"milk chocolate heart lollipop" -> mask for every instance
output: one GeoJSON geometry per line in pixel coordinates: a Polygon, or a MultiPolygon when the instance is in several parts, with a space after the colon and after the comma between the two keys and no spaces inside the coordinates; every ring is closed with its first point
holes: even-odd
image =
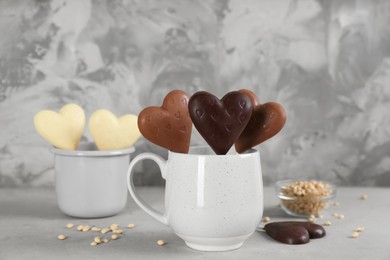
{"type": "Polygon", "coordinates": [[[273,102],[269,102],[264,104],[260,104],[258,99],[256,95],[250,90],[243,89],[238,91],[249,97],[251,101],[253,111],[250,119],[247,125],[235,143],[235,148],[238,153],[241,153],[261,143],[277,134],[283,127],[286,121],[286,114],[284,108],[280,104],[273,102]]]}
{"type": "Polygon", "coordinates": [[[180,90],[174,90],[169,93],[166,96],[161,107],[148,107],[141,111],[138,117],[138,127],[144,137],[150,141],[174,152],[183,153],[188,153],[192,128],[192,124],[191,119],[188,113],[188,104],[189,96],[184,92],[180,90]]]}
{"type": "Polygon", "coordinates": [[[216,154],[223,155],[227,153],[230,148],[234,143],[246,126],[250,118],[252,111],[252,106],[249,97],[237,91],[233,91],[228,93],[220,100],[213,95],[205,91],[201,91],[194,94],[189,101],[189,111],[192,121],[199,132],[216,154]]]}

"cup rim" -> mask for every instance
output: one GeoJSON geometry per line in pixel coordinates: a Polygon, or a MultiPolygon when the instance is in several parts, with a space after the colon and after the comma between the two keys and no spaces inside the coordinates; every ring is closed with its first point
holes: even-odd
{"type": "MultiPolygon", "coordinates": [[[[53,146],[50,150],[53,154],[58,155],[68,156],[81,157],[101,157],[118,156],[130,154],[134,152],[135,148],[132,146],[127,148],[115,150],[67,150],[59,149],[53,146]]],[[[82,145],[94,145],[94,142],[83,142],[79,144],[82,145]]]]}
{"type": "MultiPolygon", "coordinates": [[[[227,154],[223,155],[211,154],[200,154],[182,153],[174,152],[169,150],[168,153],[176,156],[191,156],[196,157],[200,156],[215,157],[235,157],[239,156],[241,157],[246,156],[250,156],[255,154],[259,154],[259,151],[255,149],[251,148],[252,149],[248,149],[245,153],[227,154]]],[[[211,147],[210,146],[202,145],[200,146],[190,146],[190,150],[194,148],[198,148],[200,149],[204,148],[209,149],[213,151],[211,147]]]]}

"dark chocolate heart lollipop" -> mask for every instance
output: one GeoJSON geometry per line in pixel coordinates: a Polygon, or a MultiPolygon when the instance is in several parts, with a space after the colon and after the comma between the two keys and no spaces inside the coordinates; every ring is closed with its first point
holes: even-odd
{"type": "Polygon", "coordinates": [[[189,101],[189,112],[192,120],[196,128],[202,136],[214,151],[217,155],[223,155],[227,153],[247,124],[250,118],[252,111],[251,103],[249,97],[237,91],[233,91],[228,93],[220,100],[213,95],[205,91],[201,91],[194,94],[189,101]]]}
{"type": "Polygon", "coordinates": [[[161,107],[148,107],[141,111],[138,117],[138,126],[140,131],[145,138],[154,143],[175,152],[184,153],[188,153],[192,128],[192,122],[188,112],[188,104],[189,96],[184,92],[180,90],[174,90],[169,93],[166,96],[161,107]]]}
{"type": "Polygon", "coordinates": [[[241,153],[261,143],[277,134],[283,127],[286,121],[286,114],[284,108],[280,104],[273,102],[269,102],[264,104],[260,104],[258,99],[256,95],[250,90],[243,89],[238,91],[249,97],[251,101],[253,111],[249,122],[235,143],[235,148],[238,153],[241,153]]]}
{"type": "Polygon", "coordinates": [[[274,239],[282,243],[291,244],[304,244],[309,242],[309,239],[313,239],[325,237],[326,233],[325,229],[321,226],[314,223],[309,222],[289,221],[284,222],[275,222],[264,225],[264,229],[268,235],[269,235],[274,239]]]}

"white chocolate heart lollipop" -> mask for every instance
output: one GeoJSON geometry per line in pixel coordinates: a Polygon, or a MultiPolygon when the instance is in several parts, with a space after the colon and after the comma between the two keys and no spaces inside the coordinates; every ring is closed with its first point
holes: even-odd
{"type": "Polygon", "coordinates": [[[137,121],[137,116],[129,114],[127,114],[119,118],[117,118],[114,114],[107,110],[102,109],[94,112],[91,116],[89,120],[89,130],[95,143],[99,150],[110,150],[121,149],[129,147],[133,145],[137,141],[141,134],[138,128],[137,121]]]}
{"type": "Polygon", "coordinates": [[[52,145],[58,148],[66,150],[75,150],[82,136],[85,123],[85,114],[83,109],[79,106],[75,104],[67,104],[60,109],[59,113],[49,110],[44,110],[40,111],[35,115],[34,120],[34,124],[35,128],[40,135],[47,141],[52,145]]]}

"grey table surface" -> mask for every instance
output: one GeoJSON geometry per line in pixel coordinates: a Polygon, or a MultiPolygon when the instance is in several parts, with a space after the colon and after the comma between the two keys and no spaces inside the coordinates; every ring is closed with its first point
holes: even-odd
{"type": "MultiPolygon", "coordinates": [[[[77,219],[62,214],[56,205],[56,196],[54,189],[0,189],[0,260],[17,259],[171,259],[315,259],[390,259],[390,189],[382,188],[339,188],[336,200],[340,206],[332,206],[323,212],[324,218],[316,221],[320,224],[327,220],[331,221],[333,225],[326,227],[327,233],[326,238],[314,240],[304,245],[287,245],[276,242],[270,238],[263,232],[255,232],[240,249],[227,252],[201,252],[190,249],[170,229],[150,217],[145,213],[129,198],[126,209],[118,215],[109,218],[91,219],[77,219]],[[102,227],[115,223],[123,225],[133,222],[136,226],[132,229],[125,229],[124,235],[118,240],[97,246],[89,246],[97,232],[80,232],[65,227],[67,223],[95,225],[102,227]],[[359,226],[365,227],[359,238],[350,238],[352,231],[359,226]],[[339,220],[330,215],[335,212],[342,213],[346,216],[344,220],[339,220]],[[162,239],[168,243],[164,246],[158,246],[155,241],[162,239]],[[360,194],[368,194],[368,200],[359,200],[360,194]],[[57,240],[59,233],[69,237],[65,240],[57,240]]],[[[294,218],[288,216],[280,209],[272,188],[265,188],[264,195],[265,208],[264,215],[269,216],[271,221],[290,220],[294,218]]],[[[164,188],[138,188],[141,195],[156,208],[163,209],[164,188]]]]}

